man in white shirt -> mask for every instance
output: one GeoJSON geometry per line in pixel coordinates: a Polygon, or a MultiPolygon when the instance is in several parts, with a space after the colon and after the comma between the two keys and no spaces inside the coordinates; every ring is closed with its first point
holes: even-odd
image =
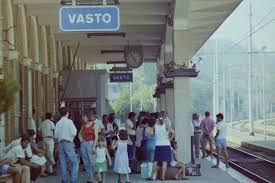
{"type": "Polygon", "coordinates": [[[213,165],[212,168],[219,168],[219,164],[220,160],[221,151],[223,151],[226,163],[226,167],[229,168],[228,159],[227,144],[226,140],[227,134],[227,126],[226,122],[223,121],[224,117],[222,113],[220,113],[216,115],[217,121],[217,131],[216,135],[214,139],[215,139],[215,143],[217,151],[217,163],[214,167],[213,165]]]}
{"type": "Polygon", "coordinates": [[[41,171],[41,166],[38,165],[30,162],[26,160],[25,151],[25,149],[29,146],[30,142],[29,136],[26,134],[25,134],[20,138],[21,140],[19,145],[17,145],[13,146],[6,154],[3,158],[4,159],[11,159],[11,164],[17,164],[13,166],[17,166],[20,167],[22,171],[21,174],[21,182],[25,182],[28,183],[31,181],[29,180],[35,181],[38,177],[41,171]],[[31,176],[30,174],[31,172],[31,176]]]}
{"type": "Polygon", "coordinates": [[[68,170],[67,169],[68,165],[68,161],[70,161],[71,169],[71,183],[77,183],[78,176],[79,164],[76,153],[74,148],[75,146],[73,142],[74,139],[77,133],[77,130],[72,120],[68,119],[69,115],[69,114],[68,110],[64,107],[63,106],[60,110],[60,115],[63,117],[57,122],[56,127],[54,133],[56,139],[57,139],[58,143],[58,147],[59,159],[62,176],[62,182],[67,183],[65,182],[69,182],[68,179],[69,176],[67,174],[68,170]]]}
{"type": "Polygon", "coordinates": [[[192,116],[193,120],[192,121],[192,126],[194,134],[193,142],[195,147],[195,152],[196,158],[198,158],[200,153],[200,148],[202,136],[202,131],[200,127],[201,121],[200,123],[199,116],[197,113],[194,113],[192,116]]]}
{"type": "MultiPolygon", "coordinates": [[[[7,151],[9,151],[16,146],[20,145],[21,143],[22,138],[21,137],[19,138],[15,140],[14,140],[3,149],[3,153],[5,154],[9,152],[7,151]]],[[[32,156],[32,151],[30,143],[28,145],[24,150],[24,152],[28,159],[29,157],[29,160],[32,156]]]]}
{"type": "Polygon", "coordinates": [[[38,130],[40,131],[43,138],[43,141],[45,145],[46,151],[47,163],[47,167],[46,169],[48,174],[53,174],[52,165],[56,164],[55,163],[53,152],[54,150],[54,136],[55,124],[51,121],[52,117],[52,114],[50,113],[46,113],[45,117],[45,121],[42,122],[38,130]]]}
{"type": "Polygon", "coordinates": [[[115,113],[111,113],[111,115],[110,115],[113,120],[119,129],[121,125],[121,123],[120,119],[118,119],[116,118],[116,114],[115,113]]]}
{"type": "Polygon", "coordinates": [[[130,139],[131,139],[132,143],[132,145],[128,145],[128,155],[130,162],[131,165],[135,159],[135,150],[136,134],[136,114],[134,112],[130,112],[128,115],[128,118],[125,125],[127,131],[130,139]]]}

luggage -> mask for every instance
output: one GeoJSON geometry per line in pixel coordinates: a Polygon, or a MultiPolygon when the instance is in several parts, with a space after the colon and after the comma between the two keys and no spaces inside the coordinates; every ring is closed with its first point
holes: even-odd
{"type": "Polygon", "coordinates": [[[141,171],[141,177],[145,179],[149,177],[148,174],[149,171],[148,167],[148,163],[142,163],[140,167],[141,171]]]}
{"type": "Polygon", "coordinates": [[[198,164],[187,163],[185,166],[186,176],[201,176],[201,170],[200,172],[201,167],[201,166],[202,165],[198,164]]]}
{"type": "MultiPolygon", "coordinates": [[[[141,177],[145,179],[150,177],[152,173],[153,167],[153,163],[151,162],[143,162],[141,165],[141,177]]],[[[156,179],[157,173],[153,176],[154,181],[156,179]]]]}

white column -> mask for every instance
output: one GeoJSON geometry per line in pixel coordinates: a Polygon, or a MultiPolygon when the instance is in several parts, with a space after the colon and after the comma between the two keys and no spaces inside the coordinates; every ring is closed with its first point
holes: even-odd
{"type": "MultiPolygon", "coordinates": [[[[191,158],[191,115],[192,117],[191,108],[191,104],[190,85],[190,78],[184,78],[174,77],[174,99],[175,119],[175,123],[176,139],[178,143],[178,148],[179,160],[184,163],[190,162],[191,158]]],[[[174,34],[174,60],[176,64],[181,64],[189,65],[189,59],[191,56],[186,44],[190,42],[191,40],[189,31],[183,30],[179,27],[175,27],[174,34]]],[[[175,5],[180,7],[180,3],[175,5]]],[[[176,3],[181,2],[180,0],[176,3]]]]}
{"type": "Polygon", "coordinates": [[[32,59],[28,58],[24,58],[23,61],[24,65],[27,66],[27,80],[28,78],[27,86],[28,94],[27,92],[28,100],[27,98],[28,104],[28,127],[30,127],[32,122],[32,111],[33,107],[32,94],[32,68],[31,70],[32,59]]]}
{"type": "Polygon", "coordinates": [[[62,56],[63,53],[62,44],[60,40],[57,41],[58,55],[58,67],[59,71],[62,71],[64,67],[63,60],[63,54],[62,56]]]}
{"type": "Polygon", "coordinates": [[[180,161],[182,161],[185,163],[190,162],[191,158],[191,129],[190,125],[191,115],[190,108],[191,110],[191,101],[190,97],[191,97],[189,89],[190,88],[189,81],[190,83],[189,78],[174,78],[174,95],[175,119],[175,123],[176,139],[179,145],[178,152],[180,161]]]}
{"type": "Polygon", "coordinates": [[[41,27],[41,42],[42,44],[40,49],[42,50],[41,53],[42,51],[42,56],[43,60],[42,61],[44,65],[44,67],[48,68],[49,64],[48,66],[48,51],[47,40],[47,36],[46,27],[47,26],[43,25],[41,27]]]}
{"type": "Polygon", "coordinates": [[[22,27],[21,26],[22,46],[23,53],[22,54],[23,58],[23,62],[28,68],[27,76],[28,78],[27,86],[28,92],[27,97],[28,95],[28,100],[27,98],[28,104],[28,124],[32,123],[31,122],[32,116],[32,107],[33,109],[32,102],[32,72],[30,66],[31,68],[32,59],[29,58],[29,51],[28,39],[27,28],[26,13],[25,8],[23,4],[19,4],[18,6],[19,12],[19,17],[21,17],[21,19],[20,19],[22,27]]]}
{"type": "Polygon", "coordinates": [[[158,98],[156,99],[157,103],[156,112],[160,112],[161,111],[160,102],[161,104],[160,100],[161,102],[160,98],[158,98]]]}
{"type": "MultiPolygon", "coordinates": [[[[0,144],[0,157],[1,155],[2,149],[5,145],[5,124],[4,120],[5,122],[4,114],[0,114],[0,141],[1,139],[0,144]]],[[[2,35],[2,31],[0,33],[0,68],[4,67],[3,66],[3,48],[2,35]]],[[[1,30],[3,29],[2,22],[3,19],[0,18],[0,28],[1,30]]],[[[1,72],[0,74],[0,80],[4,79],[3,78],[3,76],[1,72]]],[[[2,2],[0,2],[0,10],[2,10],[2,2]]],[[[2,14],[0,11],[0,16],[2,16],[2,14]]]]}
{"type": "Polygon", "coordinates": [[[175,119],[174,121],[175,117],[174,104],[174,89],[172,88],[167,88],[166,91],[166,98],[165,96],[166,102],[166,109],[165,111],[167,112],[170,119],[172,123],[172,127],[174,130],[175,126],[175,119]]]}
{"type": "Polygon", "coordinates": [[[28,68],[27,74],[28,72],[28,120],[29,126],[32,122],[32,116],[33,118],[32,114],[33,116],[32,111],[33,107],[32,94],[33,96],[32,89],[32,70],[30,65],[28,68]]]}
{"type": "Polygon", "coordinates": [[[166,93],[160,95],[160,109],[161,111],[165,111],[166,109],[166,101],[165,97],[166,99],[165,94],[166,93]]]}

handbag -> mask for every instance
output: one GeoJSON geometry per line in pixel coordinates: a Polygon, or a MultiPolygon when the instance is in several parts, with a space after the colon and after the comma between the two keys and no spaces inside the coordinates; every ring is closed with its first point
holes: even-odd
{"type": "Polygon", "coordinates": [[[201,172],[200,168],[201,170],[201,166],[202,165],[198,164],[187,163],[185,166],[185,172],[187,176],[201,176],[201,172]]]}

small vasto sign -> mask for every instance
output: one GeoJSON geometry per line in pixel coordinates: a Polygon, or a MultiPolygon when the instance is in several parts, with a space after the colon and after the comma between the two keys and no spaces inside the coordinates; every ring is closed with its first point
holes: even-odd
{"type": "Polygon", "coordinates": [[[85,31],[89,32],[98,31],[119,31],[120,27],[120,11],[119,6],[62,6],[59,10],[59,21],[60,31],[64,32],[85,31]]]}
{"type": "Polygon", "coordinates": [[[110,73],[110,81],[111,83],[118,82],[133,82],[133,73],[129,73],[125,72],[127,73],[110,73]]]}

